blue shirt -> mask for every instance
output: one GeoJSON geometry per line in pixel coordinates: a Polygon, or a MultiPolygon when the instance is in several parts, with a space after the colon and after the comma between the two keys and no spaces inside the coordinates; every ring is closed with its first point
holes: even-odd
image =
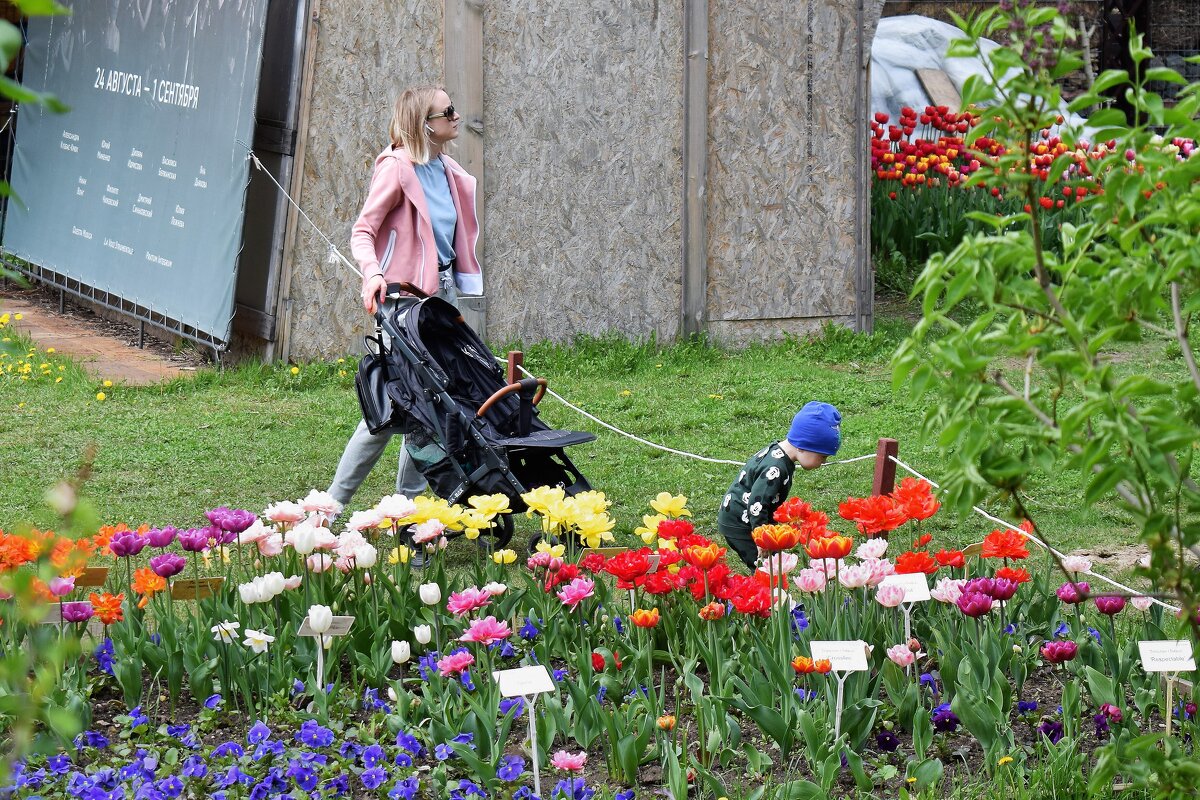
{"type": "Polygon", "coordinates": [[[413,165],[423,189],[432,224],[435,242],[437,247],[439,264],[446,264],[455,259],[454,238],[457,216],[443,162],[438,157],[423,165],[413,165]]]}

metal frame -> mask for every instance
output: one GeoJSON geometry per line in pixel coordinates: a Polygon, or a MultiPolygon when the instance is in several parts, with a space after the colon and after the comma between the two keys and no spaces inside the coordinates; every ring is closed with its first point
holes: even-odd
{"type": "Polygon", "coordinates": [[[17,273],[59,290],[59,314],[65,310],[65,295],[69,294],[81,300],[127,316],[139,323],[139,348],[144,347],[147,324],[173,335],[211,349],[216,363],[220,363],[222,353],[228,350],[229,343],[177,320],[127,299],[60,274],[41,266],[13,259],[10,255],[0,250],[0,263],[17,273]]]}

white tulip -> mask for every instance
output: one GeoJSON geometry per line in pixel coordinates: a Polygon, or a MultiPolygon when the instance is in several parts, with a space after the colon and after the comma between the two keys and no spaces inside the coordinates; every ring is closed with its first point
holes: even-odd
{"type": "Polygon", "coordinates": [[[368,569],[376,565],[378,561],[378,552],[376,548],[369,544],[363,544],[355,552],[354,556],[355,560],[355,567],[361,569],[368,569]]]}
{"type": "Polygon", "coordinates": [[[425,624],[416,626],[413,630],[415,640],[422,645],[426,645],[432,640],[432,634],[431,627],[425,624]]]}
{"type": "Polygon", "coordinates": [[[286,583],[284,576],[279,572],[269,572],[263,576],[264,600],[274,599],[273,598],[284,591],[286,583]]]}
{"type": "Polygon", "coordinates": [[[312,525],[302,524],[294,529],[292,533],[293,539],[293,546],[296,552],[302,555],[307,555],[313,552],[316,547],[316,535],[312,525]]]}
{"type": "Polygon", "coordinates": [[[247,605],[255,604],[261,601],[260,586],[256,579],[246,583],[238,585],[239,596],[242,602],[247,605]]]}
{"type": "Polygon", "coordinates": [[[403,664],[409,661],[411,656],[411,649],[408,641],[392,641],[391,646],[391,656],[394,663],[398,664],[403,664]]]}
{"type": "Polygon", "coordinates": [[[309,625],[314,634],[322,634],[328,631],[332,623],[333,615],[332,611],[328,606],[320,605],[312,605],[308,611],[309,625]]]}
{"type": "Polygon", "coordinates": [[[505,584],[497,582],[489,582],[481,588],[490,595],[495,596],[503,594],[508,588],[505,584]]]}
{"type": "Polygon", "coordinates": [[[298,575],[294,575],[285,579],[284,584],[284,588],[287,590],[293,590],[299,588],[302,582],[302,576],[298,575]]]}
{"type": "Polygon", "coordinates": [[[426,583],[419,586],[419,596],[422,602],[427,605],[435,605],[440,602],[442,596],[440,586],[436,583],[426,583]]]}

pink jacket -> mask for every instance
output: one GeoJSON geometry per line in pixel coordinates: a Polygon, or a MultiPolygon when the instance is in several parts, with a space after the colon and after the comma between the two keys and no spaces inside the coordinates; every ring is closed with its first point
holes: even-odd
{"type": "MultiPolygon", "coordinates": [[[[435,294],[439,287],[437,249],[424,193],[410,158],[404,148],[388,148],[377,157],[371,182],[363,208],[351,234],[351,250],[362,271],[364,282],[374,275],[382,274],[388,283],[410,282],[429,294],[435,294]]],[[[466,294],[483,294],[482,275],[475,248],[480,233],[475,206],[476,180],[451,158],[442,154],[452,199],[458,214],[454,244],[456,256],[454,276],[458,290],[466,294]]]]}

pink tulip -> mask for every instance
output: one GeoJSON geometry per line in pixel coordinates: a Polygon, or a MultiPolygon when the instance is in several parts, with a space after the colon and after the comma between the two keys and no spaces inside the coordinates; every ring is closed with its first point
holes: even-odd
{"type": "Polygon", "coordinates": [[[475,657],[468,651],[464,649],[461,651],[447,655],[437,661],[436,664],[439,674],[444,677],[460,674],[464,670],[468,668],[475,663],[475,657]]]}
{"type": "Polygon", "coordinates": [[[460,637],[460,641],[475,642],[486,646],[509,637],[512,632],[507,623],[498,621],[493,615],[473,621],[464,635],[460,637]]]}
{"type": "Polygon", "coordinates": [[[1068,582],[1061,585],[1056,593],[1059,599],[1063,602],[1069,604],[1077,604],[1083,602],[1088,598],[1090,587],[1087,582],[1078,582],[1074,583],[1068,582]]]}
{"type": "Polygon", "coordinates": [[[838,574],[838,579],[842,586],[848,589],[852,589],[861,588],[867,586],[872,576],[872,570],[870,566],[860,564],[853,566],[842,566],[838,574]]]}
{"type": "Polygon", "coordinates": [[[160,529],[152,529],[147,532],[146,537],[150,545],[157,548],[164,548],[170,545],[174,541],[178,531],[174,527],[168,526],[160,529]]]}
{"type": "Polygon", "coordinates": [[[298,504],[287,501],[283,501],[270,506],[264,511],[263,516],[269,521],[276,523],[280,523],[293,524],[304,519],[306,515],[305,510],[298,504]]]}
{"type": "Polygon", "coordinates": [[[1062,566],[1064,570],[1073,573],[1085,573],[1090,571],[1092,566],[1092,562],[1086,558],[1081,556],[1067,556],[1062,559],[1062,566]]]}
{"type": "Polygon", "coordinates": [[[533,554],[527,561],[527,567],[532,570],[539,568],[547,568],[550,562],[553,557],[551,553],[544,551],[540,551],[533,554]]]}
{"type": "Polygon", "coordinates": [[[955,604],[963,592],[963,587],[967,581],[945,578],[940,578],[934,589],[931,590],[931,595],[934,599],[947,604],[955,604]]]}
{"type": "Polygon", "coordinates": [[[581,752],[574,754],[561,750],[555,753],[551,759],[551,766],[560,770],[577,772],[582,771],[587,760],[587,756],[586,752],[581,752]]]}
{"type": "Polygon", "coordinates": [[[1100,596],[1095,598],[1095,603],[1098,610],[1103,614],[1113,616],[1123,610],[1126,604],[1126,599],[1122,596],[1100,596]]]}
{"type": "Polygon", "coordinates": [[[988,595],[976,592],[963,592],[957,599],[956,604],[960,610],[967,616],[974,618],[980,617],[990,612],[992,608],[992,598],[988,595]]]}
{"type": "Polygon", "coordinates": [[[302,576],[298,575],[294,575],[285,579],[284,586],[285,590],[293,590],[299,588],[302,582],[302,576]]]}
{"type": "Polygon", "coordinates": [[[858,547],[855,553],[859,559],[865,561],[871,559],[882,559],[888,547],[888,541],[883,538],[877,538],[866,541],[858,547]]]}
{"type": "Polygon", "coordinates": [[[1136,596],[1130,601],[1134,608],[1144,613],[1150,609],[1154,602],[1152,598],[1144,596],[1136,596]]]}
{"type": "MultiPolygon", "coordinates": [[[[886,653],[889,659],[899,667],[907,667],[913,664],[915,660],[915,653],[905,644],[897,644],[887,649],[886,653]]],[[[884,589],[890,587],[880,587],[884,589]]]]}
{"type": "Polygon", "coordinates": [[[317,574],[322,573],[334,566],[334,559],[323,553],[316,553],[307,557],[307,562],[309,570],[317,574]]]}
{"type": "Polygon", "coordinates": [[[85,622],[93,616],[93,607],[90,602],[82,601],[77,602],[70,602],[61,604],[61,614],[63,621],[70,623],[76,623],[85,622]]]}
{"type": "Polygon", "coordinates": [[[588,578],[577,577],[556,594],[562,602],[573,610],[581,602],[594,594],[594,582],[588,578]]]}
{"type": "Polygon", "coordinates": [[[872,587],[880,585],[885,577],[895,574],[895,567],[891,562],[885,559],[872,558],[862,561],[861,566],[870,568],[870,575],[867,585],[872,587]]]}
{"type": "Polygon", "coordinates": [[[893,584],[881,585],[877,588],[875,596],[876,601],[885,608],[894,608],[900,605],[904,600],[906,592],[903,587],[893,584]]]}
{"type": "Polygon", "coordinates": [[[71,593],[74,589],[75,577],[56,577],[51,579],[48,584],[48,588],[53,595],[57,597],[62,597],[71,593]]]}
{"type": "Polygon", "coordinates": [[[1076,657],[1078,647],[1076,643],[1072,641],[1056,641],[1048,642],[1042,646],[1041,651],[1042,656],[1048,661],[1054,664],[1057,664],[1072,660],[1076,657]]]}
{"type": "Polygon", "coordinates": [[[283,550],[284,540],[282,535],[273,533],[257,540],[257,545],[259,554],[265,557],[273,557],[281,554],[283,550]]]}
{"type": "Polygon", "coordinates": [[[824,570],[815,568],[808,568],[800,571],[793,579],[794,586],[801,592],[813,594],[822,592],[826,588],[827,580],[824,570]]]}
{"type": "Polygon", "coordinates": [[[487,606],[491,601],[491,595],[484,590],[474,587],[470,587],[460,592],[451,594],[447,603],[447,610],[456,616],[463,616],[473,611],[487,606]]]}
{"type": "Polygon", "coordinates": [[[434,519],[412,526],[414,544],[425,544],[434,540],[441,535],[445,528],[444,524],[439,520],[434,519]]]}

